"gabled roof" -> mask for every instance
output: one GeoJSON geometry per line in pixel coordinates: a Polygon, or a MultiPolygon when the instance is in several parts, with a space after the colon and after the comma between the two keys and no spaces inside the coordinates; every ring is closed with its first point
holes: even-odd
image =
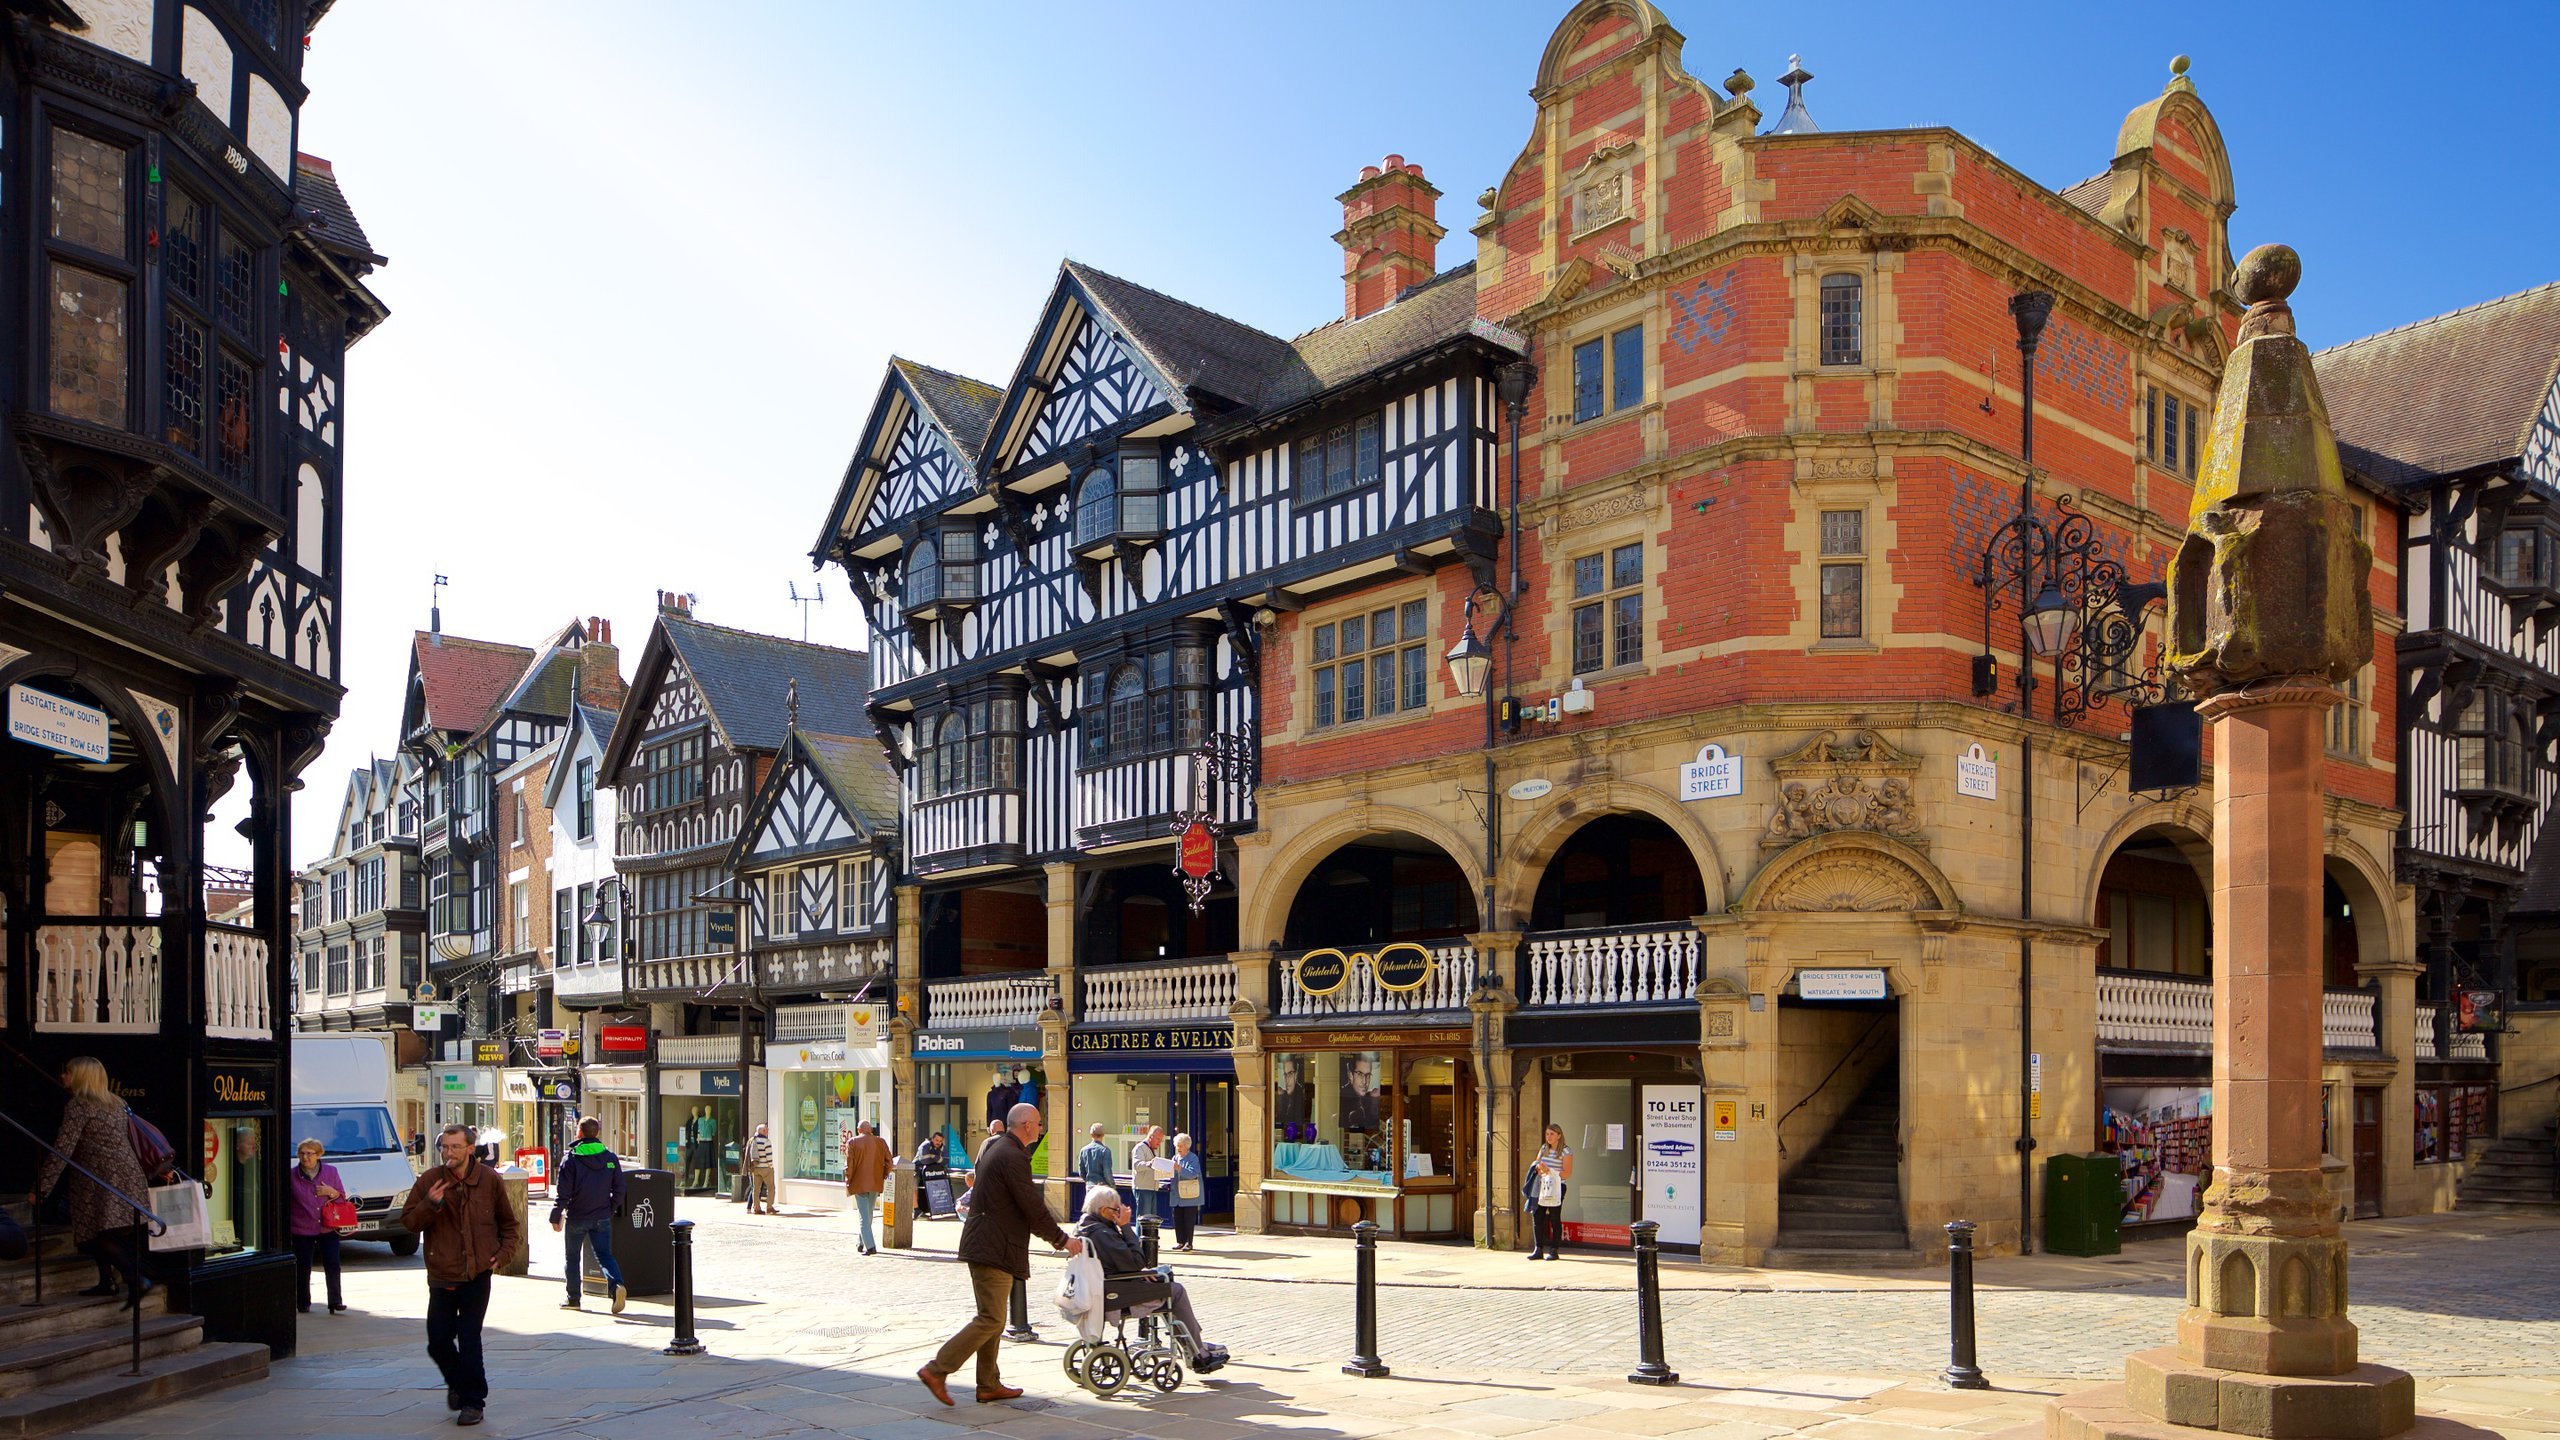
{"type": "MultiPolygon", "coordinates": [[[[612,737],[619,712],[582,704],[575,706],[553,748],[556,755],[563,760],[573,758],[578,750],[581,736],[590,737],[600,757],[612,737]]],[[[554,763],[546,779],[543,795],[545,807],[557,810],[568,779],[575,768],[572,764],[554,763]]]]}
{"type": "Polygon", "coordinates": [[[922,412],[954,442],[956,455],[964,459],[974,458],[983,446],[1003,392],[986,382],[893,356],[890,363],[906,380],[922,412]]]}
{"type": "Polygon", "coordinates": [[[943,436],[948,457],[955,466],[966,468],[966,483],[976,484],[974,468],[1004,393],[984,382],[892,355],[858,443],[841,480],[824,525],[811,552],[812,564],[823,566],[838,535],[868,511],[904,425],[902,400],[943,436]]]}
{"type": "Polygon", "coordinates": [[[620,776],[673,661],[680,661],[694,683],[723,742],[733,750],[778,751],[790,728],[790,699],[796,682],[798,711],[803,726],[831,734],[868,737],[874,733],[868,713],[870,666],[867,653],[711,625],[682,615],[661,614],[637,669],[638,684],[626,703],[607,749],[604,769],[609,776],[620,776]]]}
{"type": "Polygon", "coordinates": [[[335,178],[331,161],[299,152],[295,158],[295,203],[308,222],[307,234],[323,248],[354,266],[356,275],[386,262],[374,249],[335,178]]]}
{"type": "Polygon", "coordinates": [[[2314,354],[2313,363],[2346,463],[2387,484],[2404,484],[2513,460],[2523,455],[2538,418],[2560,380],[2560,281],[2361,338],[2314,354]]]}
{"type": "Polygon", "coordinates": [[[477,640],[438,632],[413,632],[410,704],[414,712],[422,700],[424,713],[411,713],[404,721],[412,731],[420,725],[466,735],[479,731],[531,662],[534,652],[526,647],[477,640]]]}
{"type": "Polygon", "coordinates": [[[775,806],[794,774],[805,770],[814,775],[858,832],[854,840],[840,843],[846,848],[860,848],[899,830],[902,800],[899,786],[877,738],[830,735],[797,729],[789,732],[763,787],[750,803],[746,819],[731,850],[731,867],[741,868],[750,860],[775,806]]]}
{"type": "Polygon", "coordinates": [[[1289,367],[1292,357],[1288,342],[1259,329],[1070,259],[1062,267],[1159,374],[1184,391],[1201,392],[1240,406],[1254,405],[1273,376],[1289,367]]]}

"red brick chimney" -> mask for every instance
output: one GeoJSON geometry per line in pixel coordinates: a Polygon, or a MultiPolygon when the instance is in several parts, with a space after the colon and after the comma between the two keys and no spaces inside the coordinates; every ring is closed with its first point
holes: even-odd
{"type": "Polygon", "coordinates": [[[604,709],[619,710],[624,702],[627,687],[620,673],[618,647],[612,642],[610,621],[601,617],[588,617],[585,628],[587,639],[577,655],[577,687],[579,703],[604,709]]]}
{"type": "Polygon", "coordinates": [[[688,592],[661,591],[657,593],[659,615],[690,619],[694,597],[688,592]]]}
{"type": "Polygon", "coordinates": [[[1439,191],[1425,180],[1422,169],[1391,153],[1379,166],[1364,167],[1358,182],[1338,197],[1343,206],[1344,228],[1334,237],[1344,250],[1345,319],[1358,319],[1387,306],[1407,287],[1426,280],[1436,273],[1436,245],[1447,232],[1434,218],[1439,191]]]}

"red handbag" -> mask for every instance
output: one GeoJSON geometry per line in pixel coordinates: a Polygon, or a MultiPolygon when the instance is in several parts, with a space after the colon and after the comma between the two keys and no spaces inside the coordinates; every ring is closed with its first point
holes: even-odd
{"type": "Polygon", "coordinates": [[[357,1206],[350,1200],[341,1198],[322,1202],[320,1210],[320,1221],[325,1227],[335,1230],[352,1230],[360,1226],[360,1216],[357,1206]]]}

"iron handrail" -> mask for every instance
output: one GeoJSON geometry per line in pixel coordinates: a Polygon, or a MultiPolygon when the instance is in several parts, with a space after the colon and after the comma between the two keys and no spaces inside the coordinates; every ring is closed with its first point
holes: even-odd
{"type": "MultiPolygon", "coordinates": [[[[147,1282],[142,1271],[147,1223],[152,1236],[166,1234],[167,1225],[148,1209],[7,1114],[0,1111],[2,1121],[124,1203],[133,1211],[128,1240],[135,1289],[130,1301],[129,1352],[129,1378],[142,1376],[142,1301],[147,1282]]],[[[33,1260],[32,1296],[24,1308],[42,1308],[44,1266],[41,1197],[35,1197],[29,1208],[32,1236],[30,1253],[33,1260]]]]}
{"type": "Polygon", "coordinates": [[[146,1203],[136,1200],[41,1137],[4,1111],[0,1111],[0,1123],[5,1123],[46,1151],[62,1161],[65,1166],[77,1171],[99,1187],[123,1201],[151,1226],[150,1233],[154,1238],[165,1234],[167,1228],[146,1203]]]}
{"type": "Polygon", "coordinates": [[[1783,1127],[1792,1116],[1822,1092],[1850,1061],[1859,1055],[1891,1015],[1878,1015],[1856,1041],[1840,1058],[1822,1080],[1783,1114],[1773,1129],[1781,1159],[1787,1154],[1783,1139],[1783,1127]]]}

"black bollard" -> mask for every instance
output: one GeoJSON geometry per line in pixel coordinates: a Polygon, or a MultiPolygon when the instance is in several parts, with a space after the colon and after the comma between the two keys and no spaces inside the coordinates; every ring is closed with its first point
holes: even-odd
{"type": "Polygon", "coordinates": [[[1391,1372],[1377,1355],[1376,1272],[1376,1240],[1378,1225],[1364,1218],[1352,1227],[1356,1259],[1355,1304],[1355,1356],[1341,1367],[1343,1373],[1368,1378],[1382,1378],[1391,1372]]]}
{"type": "Polygon", "coordinates": [[[1159,1241],[1162,1222],[1156,1216],[1150,1215],[1139,1219],[1138,1228],[1140,1235],[1144,1268],[1153,1269],[1158,1265],[1159,1241]]]}
{"type": "Polygon", "coordinates": [[[1627,1378],[1630,1383],[1646,1385],[1669,1385],[1678,1383],[1679,1375],[1667,1366],[1664,1353],[1664,1339],[1660,1292],[1658,1236],[1659,1222],[1641,1219],[1631,1226],[1637,1266],[1640,1364],[1627,1378]]]}
{"type": "Polygon", "coordinates": [[[1010,1322],[1003,1335],[1006,1340],[1017,1342],[1033,1342],[1039,1339],[1038,1332],[1030,1325],[1028,1307],[1028,1285],[1024,1278],[1017,1276],[1013,1282],[1010,1300],[1010,1322]]]}
{"type": "Polygon", "coordinates": [[[692,1261],[693,1221],[677,1220],[671,1225],[675,1294],[674,1339],[661,1353],[677,1356],[702,1355],[707,1348],[695,1333],[695,1302],[692,1261]]]}
{"type": "Polygon", "coordinates": [[[1961,1389],[1991,1389],[1977,1364],[1973,1283],[1973,1248],[1974,1222],[1961,1220],[1947,1223],[1945,1229],[1949,1238],[1950,1276],[1951,1360],[1941,1376],[1950,1387],[1961,1389]]]}

